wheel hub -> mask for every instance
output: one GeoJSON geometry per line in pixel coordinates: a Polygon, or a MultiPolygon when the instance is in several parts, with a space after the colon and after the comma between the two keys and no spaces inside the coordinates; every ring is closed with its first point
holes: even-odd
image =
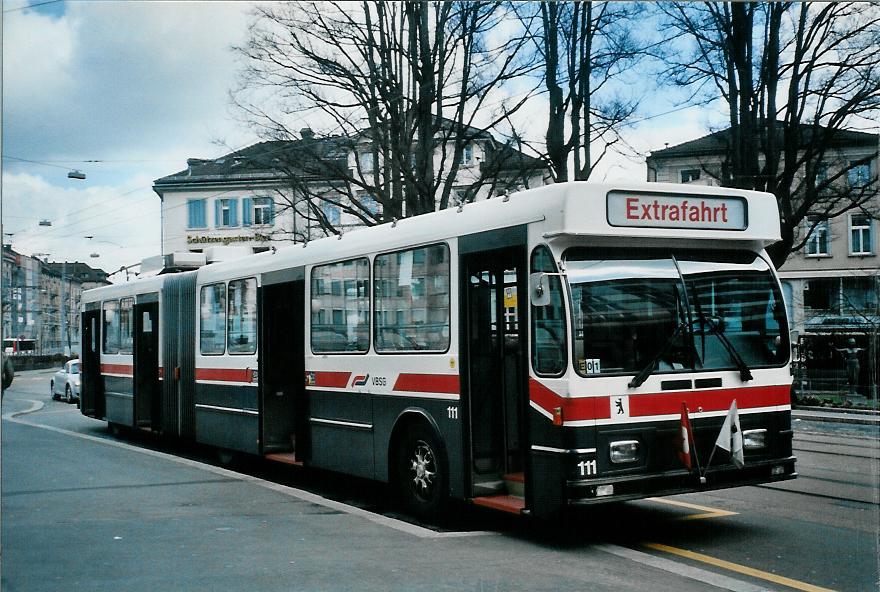
{"type": "Polygon", "coordinates": [[[419,441],[416,446],[411,462],[411,470],[413,474],[413,485],[415,490],[423,496],[430,495],[434,482],[435,473],[434,466],[434,457],[433,452],[424,441],[419,441]]]}

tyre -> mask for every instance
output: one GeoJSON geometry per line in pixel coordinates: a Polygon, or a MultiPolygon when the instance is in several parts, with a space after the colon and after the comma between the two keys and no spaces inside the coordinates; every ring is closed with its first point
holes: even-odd
{"type": "Polygon", "coordinates": [[[403,504],[409,512],[421,518],[434,518],[438,517],[444,504],[446,496],[448,476],[441,446],[433,431],[423,424],[417,424],[408,428],[398,445],[396,450],[395,473],[397,491],[403,504]]]}
{"type": "Polygon", "coordinates": [[[217,449],[217,456],[218,460],[223,467],[229,468],[234,466],[237,460],[237,455],[234,451],[226,449],[217,449]]]}
{"type": "Polygon", "coordinates": [[[117,438],[124,436],[124,427],[120,424],[113,422],[108,422],[108,429],[111,435],[117,438]]]}
{"type": "Polygon", "coordinates": [[[65,402],[69,404],[72,402],[72,393],[70,385],[66,385],[65,390],[65,402]]]}
{"type": "Polygon", "coordinates": [[[57,400],[58,396],[55,391],[54,386],[54,381],[50,381],[50,392],[52,400],[57,400]]]}

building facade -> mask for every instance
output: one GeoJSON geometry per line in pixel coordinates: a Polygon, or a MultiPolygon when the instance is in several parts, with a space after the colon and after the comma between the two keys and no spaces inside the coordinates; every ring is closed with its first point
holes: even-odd
{"type": "Polygon", "coordinates": [[[93,287],[108,285],[107,273],[79,262],[55,263],[46,262],[34,257],[18,253],[8,245],[4,245],[2,267],[2,329],[5,349],[17,349],[17,343],[27,343],[26,352],[37,354],[55,354],[60,353],[75,355],[79,350],[80,319],[79,315],[82,292],[93,287]]]}
{"type": "MultiPolygon", "coordinates": [[[[180,251],[204,252],[214,246],[242,246],[258,250],[282,243],[307,241],[327,235],[327,225],[337,232],[344,232],[364,225],[366,221],[391,221],[368,191],[377,162],[369,142],[362,138],[314,138],[308,129],[304,129],[300,140],[262,142],[213,160],[188,159],[186,169],[156,180],[153,187],[161,200],[162,254],[180,251]],[[320,166],[307,166],[305,161],[320,162],[320,166]]],[[[450,203],[485,199],[493,194],[550,183],[549,171],[539,160],[497,143],[489,134],[482,132],[464,148],[451,193],[450,203]],[[492,171],[491,183],[485,183],[486,171],[492,171]]],[[[435,170],[441,170],[445,156],[438,147],[434,156],[435,170]]]]}
{"type": "MultiPolygon", "coordinates": [[[[798,337],[796,353],[800,364],[796,386],[804,393],[811,393],[821,400],[823,393],[856,393],[877,399],[878,333],[880,326],[878,299],[880,292],[880,256],[878,252],[878,216],[880,212],[880,193],[878,189],[878,150],[880,135],[848,131],[829,153],[828,162],[819,164],[817,183],[829,178],[837,178],[835,191],[871,192],[860,206],[832,217],[808,217],[795,233],[795,244],[803,243],[803,247],[791,253],[779,270],[791,325],[798,337]],[[856,366],[853,360],[858,361],[855,385],[850,374],[856,366]]],[[[647,159],[648,181],[718,186],[726,156],[726,130],[654,152],[647,159]]]]}

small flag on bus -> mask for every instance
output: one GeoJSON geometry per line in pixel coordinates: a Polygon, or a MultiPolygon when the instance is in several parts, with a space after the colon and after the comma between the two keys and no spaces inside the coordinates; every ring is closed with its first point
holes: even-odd
{"type": "Polygon", "coordinates": [[[691,443],[692,439],[692,430],[689,418],[689,413],[685,402],[682,402],[681,416],[680,421],[680,430],[678,440],[678,457],[689,471],[692,470],[691,443]]]}
{"type": "Polygon", "coordinates": [[[736,400],[733,400],[716,441],[715,445],[729,452],[734,465],[741,469],[744,465],[743,442],[742,433],[737,409],[736,400]]]}

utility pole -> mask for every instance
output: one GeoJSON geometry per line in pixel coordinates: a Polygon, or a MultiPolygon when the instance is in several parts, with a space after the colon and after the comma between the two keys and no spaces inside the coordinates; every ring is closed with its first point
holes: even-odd
{"type": "Polygon", "coordinates": [[[69,355],[69,344],[66,338],[67,321],[66,316],[66,292],[65,288],[66,270],[66,260],[65,260],[62,267],[61,284],[61,309],[60,313],[61,331],[62,350],[65,355],[69,355]]]}

